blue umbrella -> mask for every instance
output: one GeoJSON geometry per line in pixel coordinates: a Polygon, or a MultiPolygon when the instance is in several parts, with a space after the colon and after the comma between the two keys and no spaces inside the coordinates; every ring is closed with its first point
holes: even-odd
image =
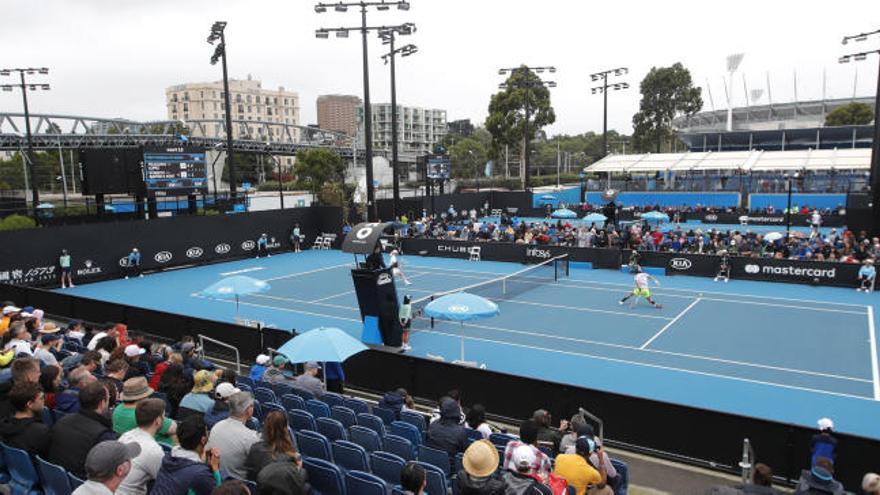
{"type": "Polygon", "coordinates": [[[601,223],[607,220],[606,216],[599,213],[591,213],[583,218],[583,221],[590,224],[595,223],[601,223]]]}
{"type": "Polygon", "coordinates": [[[486,318],[498,315],[500,311],[498,305],[491,301],[479,296],[465,292],[456,292],[435,299],[424,308],[424,314],[430,317],[447,320],[457,321],[461,323],[462,330],[461,339],[461,350],[460,361],[464,363],[464,339],[463,322],[478,319],[486,318]]]}
{"type": "Polygon", "coordinates": [[[667,222],[669,221],[669,217],[667,214],[657,211],[651,211],[641,215],[641,218],[648,221],[667,222]]]}
{"type": "Polygon", "coordinates": [[[234,298],[236,302],[236,320],[238,320],[239,314],[239,297],[251,294],[268,291],[270,288],[269,284],[261,280],[250,277],[240,275],[225,278],[213,284],[200,292],[201,295],[214,298],[227,299],[234,298]]]}
{"type": "Polygon", "coordinates": [[[292,362],[296,363],[312,361],[329,362],[342,362],[353,355],[368,349],[365,345],[342,330],[337,328],[319,327],[301,334],[289,340],[278,349],[278,353],[283,354],[292,362]]]}
{"type": "Polygon", "coordinates": [[[577,213],[569,209],[562,208],[553,212],[551,215],[552,218],[567,219],[577,218],[577,213]]]}

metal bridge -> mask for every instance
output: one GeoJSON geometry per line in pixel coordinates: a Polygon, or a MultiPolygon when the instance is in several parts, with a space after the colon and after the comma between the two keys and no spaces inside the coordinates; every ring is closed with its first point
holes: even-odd
{"type": "MultiPolygon", "coordinates": [[[[225,148],[226,142],[225,122],[221,119],[181,121],[171,120],[147,121],[141,122],[118,118],[107,118],[67,115],[30,113],[33,147],[39,150],[138,147],[179,145],[182,139],[186,139],[190,145],[220,150],[225,148]],[[189,133],[185,138],[180,137],[183,128],[189,133]]],[[[358,149],[356,138],[337,132],[318,128],[266,121],[249,121],[233,120],[233,126],[239,129],[239,137],[233,140],[233,149],[237,152],[265,153],[275,155],[294,155],[298,150],[318,148],[332,149],[345,158],[351,159],[356,148],[358,157],[364,157],[364,149],[358,149]]],[[[0,151],[21,151],[27,147],[24,113],[0,112],[0,151]]]]}

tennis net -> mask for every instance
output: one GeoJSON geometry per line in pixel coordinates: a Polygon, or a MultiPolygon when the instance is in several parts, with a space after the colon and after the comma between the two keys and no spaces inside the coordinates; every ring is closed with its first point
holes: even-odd
{"type": "Polygon", "coordinates": [[[414,328],[429,326],[434,327],[434,318],[419,318],[423,313],[424,307],[437,298],[447,295],[462,292],[466,292],[492,300],[504,302],[526,292],[554,282],[569,275],[569,264],[568,255],[564,254],[504,276],[462,287],[435,293],[412,302],[412,309],[415,320],[413,324],[414,328]],[[417,323],[421,321],[421,326],[417,323]]]}

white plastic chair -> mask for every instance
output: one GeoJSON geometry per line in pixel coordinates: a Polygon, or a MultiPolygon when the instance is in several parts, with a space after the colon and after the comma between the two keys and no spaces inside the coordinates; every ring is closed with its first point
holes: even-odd
{"type": "Polygon", "coordinates": [[[318,236],[315,240],[313,244],[312,249],[322,249],[323,243],[323,236],[318,236]]]}
{"type": "Polygon", "coordinates": [[[330,234],[332,235],[325,235],[322,247],[322,249],[328,250],[332,248],[332,243],[333,243],[335,239],[335,235],[330,234]]]}
{"type": "Polygon", "coordinates": [[[472,261],[481,261],[481,247],[479,246],[473,246],[468,250],[469,256],[469,260],[472,261]]]}

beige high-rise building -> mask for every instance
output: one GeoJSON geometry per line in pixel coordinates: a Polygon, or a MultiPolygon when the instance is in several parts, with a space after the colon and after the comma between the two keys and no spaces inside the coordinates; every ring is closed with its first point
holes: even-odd
{"type": "Polygon", "coordinates": [[[321,129],[325,129],[340,132],[353,136],[357,133],[358,123],[358,110],[361,105],[361,100],[359,97],[350,95],[335,95],[322,95],[317,98],[317,113],[318,125],[321,129]]]}
{"type": "MultiPolygon", "coordinates": [[[[299,98],[298,93],[286,90],[283,86],[275,90],[262,88],[261,82],[248,76],[246,80],[229,79],[233,125],[233,137],[238,138],[265,141],[299,141],[299,130],[281,124],[299,125],[299,98]]],[[[225,113],[223,85],[222,81],[212,82],[188,83],[172,86],[166,89],[166,102],[168,119],[186,121],[192,135],[203,137],[225,137],[224,127],[225,113]]]]}

